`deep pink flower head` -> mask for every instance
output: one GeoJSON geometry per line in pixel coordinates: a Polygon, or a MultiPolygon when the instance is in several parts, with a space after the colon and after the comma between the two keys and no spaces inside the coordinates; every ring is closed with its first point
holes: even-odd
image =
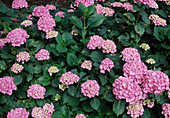
{"type": "Polygon", "coordinates": [[[26,62],[30,60],[30,56],[28,52],[20,52],[18,53],[20,54],[16,55],[16,59],[18,62],[22,62],[23,65],[25,60],[26,62]]]}
{"type": "Polygon", "coordinates": [[[46,89],[42,86],[38,84],[36,84],[29,86],[29,89],[27,91],[27,97],[33,97],[35,99],[44,99],[46,89]]]}
{"type": "Polygon", "coordinates": [[[166,20],[161,18],[157,15],[153,14],[152,13],[149,17],[149,19],[150,19],[154,22],[155,26],[162,26],[160,25],[164,26],[167,25],[166,20]]]}
{"type": "Polygon", "coordinates": [[[87,81],[81,85],[81,93],[83,93],[83,95],[88,97],[91,98],[95,96],[95,95],[98,96],[99,94],[100,87],[96,80],[89,80],[87,81]]]}
{"type": "Polygon", "coordinates": [[[46,17],[52,17],[49,12],[48,8],[47,8],[43,6],[38,6],[36,7],[35,7],[32,13],[32,15],[38,17],[43,17],[41,16],[46,17]]]}
{"type": "Polygon", "coordinates": [[[29,7],[28,6],[28,2],[27,4],[26,0],[13,0],[12,4],[12,8],[17,9],[26,7],[25,8],[29,7]]]}
{"type": "Polygon", "coordinates": [[[130,104],[125,108],[128,110],[127,113],[128,114],[133,118],[136,118],[140,116],[144,113],[144,109],[142,105],[142,103],[143,102],[139,101],[134,104],[130,104]]]}
{"type": "Polygon", "coordinates": [[[100,72],[102,73],[106,73],[105,72],[106,69],[109,73],[111,68],[112,69],[114,66],[114,65],[113,61],[108,58],[105,58],[101,63],[99,67],[100,68],[100,72]]]}
{"type": "Polygon", "coordinates": [[[130,62],[126,62],[123,67],[123,70],[124,74],[123,75],[128,78],[131,79],[132,79],[136,82],[140,84],[144,81],[143,80],[144,76],[143,78],[145,72],[147,71],[147,67],[143,62],[139,61],[128,61],[130,62]]]}
{"type": "Polygon", "coordinates": [[[140,86],[139,87],[138,83],[132,81],[134,80],[127,78],[120,76],[118,79],[117,78],[113,84],[114,89],[113,90],[113,94],[116,95],[116,99],[126,99],[126,102],[130,102],[128,103],[133,104],[141,99],[142,99],[142,92],[140,86]]]}
{"type": "Polygon", "coordinates": [[[44,110],[40,107],[34,107],[32,111],[31,116],[34,118],[45,118],[45,114],[44,110]]]}
{"type": "Polygon", "coordinates": [[[17,63],[16,63],[12,65],[11,70],[12,72],[16,73],[16,74],[21,72],[24,68],[23,66],[17,63]]]}
{"type": "Polygon", "coordinates": [[[4,44],[8,42],[6,38],[2,39],[0,39],[0,48],[2,48],[6,45],[4,44]]]}
{"type": "Polygon", "coordinates": [[[170,104],[168,103],[164,103],[162,106],[162,111],[163,109],[162,113],[165,117],[166,118],[170,118],[170,104]]]}
{"type": "Polygon", "coordinates": [[[132,60],[133,62],[133,60],[140,61],[141,59],[140,54],[139,54],[137,49],[133,48],[126,48],[120,53],[122,53],[121,57],[123,57],[122,60],[127,62],[132,60]]]}
{"type": "Polygon", "coordinates": [[[50,117],[53,113],[55,110],[54,111],[54,107],[53,103],[49,104],[50,103],[45,103],[44,107],[43,105],[43,109],[45,113],[45,117],[46,116],[45,118],[49,118],[50,118],[50,117]]]}
{"type": "Polygon", "coordinates": [[[36,53],[35,57],[38,61],[43,60],[48,60],[50,57],[50,52],[49,54],[48,50],[44,49],[42,49],[36,53]]]}
{"type": "Polygon", "coordinates": [[[74,4],[74,6],[78,7],[79,3],[80,2],[87,7],[94,4],[94,0],[76,0],[74,4]]]}
{"type": "Polygon", "coordinates": [[[83,114],[77,114],[75,118],[85,118],[87,117],[83,114]]]}
{"type": "Polygon", "coordinates": [[[106,39],[108,40],[103,40],[102,45],[102,47],[103,51],[102,49],[103,53],[110,53],[114,54],[117,50],[116,51],[116,46],[114,42],[112,40],[106,39]]]}
{"type": "Polygon", "coordinates": [[[61,11],[60,11],[56,13],[55,16],[59,15],[60,17],[65,18],[64,16],[65,12],[61,11]]]}
{"type": "Polygon", "coordinates": [[[29,114],[30,113],[25,110],[27,109],[21,108],[15,108],[15,111],[13,108],[9,113],[8,111],[7,118],[28,118],[29,114]]]}
{"type": "Polygon", "coordinates": [[[92,62],[90,60],[86,60],[81,64],[81,68],[91,70],[92,66],[92,62]]]}
{"type": "Polygon", "coordinates": [[[87,44],[87,48],[90,49],[94,50],[95,49],[98,47],[99,50],[101,47],[102,41],[103,43],[103,38],[102,37],[97,35],[94,35],[90,37],[90,40],[87,44]]]}
{"type": "Polygon", "coordinates": [[[20,45],[25,43],[26,42],[26,38],[30,37],[29,36],[25,30],[21,28],[17,28],[13,30],[8,33],[7,37],[8,43],[12,43],[10,44],[15,47],[16,46],[20,46],[20,45]]]}
{"type": "Polygon", "coordinates": [[[56,7],[53,5],[48,5],[47,3],[46,8],[49,10],[56,10],[56,7]]]}
{"type": "Polygon", "coordinates": [[[62,75],[60,79],[60,82],[67,85],[70,85],[78,82],[80,78],[75,74],[74,74],[70,72],[67,72],[63,74],[62,75]]]}
{"type": "Polygon", "coordinates": [[[3,92],[1,93],[6,94],[11,95],[13,90],[17,90],[17,87],[14,82],[14,78],[10,76],[5,76],[1,78],[0,79],[0,86],[1,84],[0,88],[0,92],[3,92]]]}
{"type": "Polygon", "coordinates": [[[169,90],[169,80],[168,76],[164,73],[160,71],[156,71],[148,70],[145,74],[144,79],[144,83],[142,85],[142,89],[144,93],[153,93],[157,95],[160,94],[166,90],[169,90]]]}
{"type": "Polygon", "coordinates": [[[47,16],[43,17],[40,17],[40,18],[37,23],[38,30],[42,30],[47,33],[48,32],[49,32],[54,28],[52,27],[56,26],[55,20],[51,17],[47,17],[49,16],[45,17],[47,16]]]}

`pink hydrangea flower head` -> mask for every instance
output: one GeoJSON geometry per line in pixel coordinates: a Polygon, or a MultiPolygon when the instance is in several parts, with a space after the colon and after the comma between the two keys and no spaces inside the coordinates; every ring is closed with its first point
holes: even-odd
{"type": "Polygon", "coordinates": [[[137,2],[145,4],[150,3],[154,0],[134,0],[134,3],[138,3],[137,2]]]}
{"type": "Polygon", "coordinates": [[[124,3],[122,7],[126,10],[129,11],[129,10],[133,11],[133,7],[130,3],[126,2],[128,3],[124,3]]]}
{"type": "Polygon", "coordinates": [[[99,94],[100,87],[96,80],[89,80],[87,81],[81,85],[81,93],[83,93],[83,95],[88,97],[91,98],[95,96],[98,96],[99,94]]]}
{"type": "Polygon", "coordinates": [[[113,2],[115,3],[111,3],[110,6],[115,7],[123,7],[123,3],[119,2],[113,2]]]}
{"type": "Polygon", "coordinates": [[[12,8],[17,9],[26,7],[25,8],[29,7],[28,6],[28,2],[27,4],[26,0],[13,0],[12,4],[12,8]]]}
{"type": "Polygon", "coordinates": [[[44,113],[45,111],[45,115],[46,117],[44,118],[50,118],[50,117],[53,113],[55,110],[54,111],[54,107],[53,103],[49,104],[50,103],[46,103],[43,107],[44,113]]]}
{"type": "Polygon", "coordinates": [[[162,113],[165,117],[166,118],[170,118],[170,104],[168,103],[164,103],[162,106],[162,111],[163,109],[162,113]]]}
{"type": "Polygon", "coordinates": [[[17,28],[13,30],[8,33],[7,37],[8,43],[12,43],[10,44],[15,47],[16,46],[20,46],[20,45],[25,43],[26,42],[26,38],[30,37],[29,36],[25,30],[21,28],[17,28]]]}
{"type": "Polygon", "coordinates": [[[48,5],[47,3],[46,8],[49,10],[56,10],[56,7],[53,5],[48,5]]]}
{"type": "Polygon", "coordinates": [[[128,78],[131,79],[132,79],[136,82],[140,84],[143,82],[144,74],[147,70],[147,67],[143,62],[139,61],[128,61],[130,62],[126,62],[123,67],[123,70],[124,74],[123,75],[128,78]]]}
{"type": "Polygon", "coordinates": [[[36,7],[35,7],[32,13],[32,15],[38,17],[43,17],[41,16],[46,17],[52,17],[49,12],[48,8],[47,8],[43,6],[38,6],[36,7]]]}
{"type": "Polygon", "coordinates": [[[74,6],[78,7],[78,6],[80,2],[87,7],[94,4],[94,0],[77,0],[74,2],[74,6]]]}
{"type": "Polygon", "coordinates": [[[53,73],[55,73],[59,72],[59,69],[57,67],[53,66],[51,66],[48,70],[48,71],[51,77],[53,73]]]}
{"type": "Polygon", "coordinates": [[[152,108],[154,107],[154,102],[150,102],[152,101],[149,99],[146,99],[142,100],[142,103],[144,106],[147,105],[147,107],[152,108]]]}
{"type": "Polygon", "coordinates": [[[132,81],[134,80],[127,78],[120,76],[118,79],[117,78],[113,84],[114,88],[113,90],[113,94],[116,95],[116,99],[126,99],[126,102],[130,102],[128,103],[133,104],[141,99],[142,99],[142,92],[140,86],[139,87],[138,83],[132,81]]]}
{"type": "Polygon", "coordinates": [[[102,41],[103,43],[103,38],[102,37],[97,35],[94,35],[90,37],[90,40],[87,44],[87,48],[90,49],[94,50],[95,49],[98,47],[99,50],[101,47],[102,41]]]}
{"type": "Polygon", "coordinates": [[[111,68],[112,69],[114,66],[114,65],[113,61],[108,58],[105,58],[101,63],[99,67],[100,68],[100,72],[103,73],[105,73],[106,69],[109,73],[111,68]]]}
{"type": "Polygon", "coordinates": [[[0,79],[0,86],[1,84],[0,88],[0,92],[3,92],[1,93],[6,94],[11,95],[13,90],[17,90],[17,87],[14,82],[14,78],[10,76],[5,76],[1,78],[0,79]]]}
{"type": "Polygon", "coordinates": [[[74,74],[70,72],[67,72],[63,74],[62,75],[60,79],[60,82],[67,85],[70,85],[78,82],[80,78],[75,74],[74,74]]]}
{"type": "Polygon", "coordinates": [[[102,45],[102,47],[103,51],[102,49],[103,53],[110,53],[114,54],[117,50],[116,51],[116,46],[114,42],[112,40],[106,39],[108,40],[103,40],[102,45]]]}
{"type": "Polygon", "coordinates": [[[141,61],[141,59],[140,54],[139,54],[137,49],[133,48],[126,48],[120,53],[122,54],[121,57],[123,57],[122,60],[127,62],[130,61],[136,60],[137,61],[141,61]]]}
{"type": "Polygon", "coordinates": [[[37,23],[38,30],[42,30],[47,33],[48,32],[49,32],[54,28],[52,27],[56,26],[55,20],[51,17],[47,17],[49,16],[45,17],[40,17],[40,18],[37,23]]]}
{"type": "Polygon", "coordinates": [[[95,0],[98,2],[105,2],[105,0],[95,0]]]}
{"type": "Polygon", "coordinates": [[[153,0],[152,2],[146,4],[150,5],[149,6],[149,7],[157,9],[159,8],[157,3],[153,0]]]}
{"type": "Polygon", "coordinates": [[[143,102],[139,101],[134,104],[130,104],[125,108],[128,110],[127,113],[128,114],[133,118],[136,118],[140,116],[144,113],[144,109],[142,105],[142,103],[143,102]]]}
{"type": "Polygon", "coordinates": [[[12,109],[9,113],[8,111],[7,118],[28,118],[29,114],[30,113],[25,110],[27,109],[21,108],[14,108],[16,109],[12,109]]]}
{"type": "Polygon", "coordinates": [[[23,66],[17,63],[16,63],[12,65],[11,70],[12,72],[16,73],[16,74],[21,72],[24,68],[23,66]]]}
{"type": "Polygon", "coordinates": [[[20,24],[23,25],[26,27],[33,25],[33,22],[30,20],[25,20],[20,24]]]}
{"type": "Polygon", "coordinates": [[[34,118],[45,118],[45,114],[44,110],[40,107],[34,107],[32,111],[31,116],[34,118]]]}
{"type": "Polygon", "coordinates": [[[75,118],[85,118],[87,117],[83,114],[77,114],[75,118]]]}
{"type": "Polygon", "coordinates": [[[28,52],[20,52],[18,53],[20,54],[16,55],[16,59],[18,62],[22,62],[23,65],[25,60],[26,62],[30,60],[30,56],[28,52]]]}
{"type": "Polygon", "coordinates": [[[35,57],[38,61],[43,60],[48,60],[50,57],[50,52],[49,54],[48,50],[44,49],[42,49],[36,53],[35,57]]]}
{"type": "Polygon", "coordinates": [[[38,84],[34,84],[28,87],[30,88],[27,90],[27,97],[33,97],[35,99],[44,99],[45,94],[46,90],[44,87],[38,84]]]}
{"type": "Polygon", "coordinates": [[[59,36],[58,35],[58,31],[51,31],[53,30],[50,31],[46,33],[46,37],[44,38],[49,39],[59,36]]]}
{"type": "Polygon", "coordinates": [[[151,19],[155,25],[156,26],[166,26],[167,25],[166,20],[161,18],[157,15],[153,14],[152,13],[149,17],[149,19],[151,19]]]}
{"type": "Polygon", "coordinates": [[[64,14],[66,13],[62,11],[60,11],[56,13],[55,16],[59,15],[60,17],[65,18],[64,14]]]}
{"type": "Polygon", "coordinates": [[[169,80],[168,76],[164,73],[160,71],[155,71],[149,70],[145,73],[144,77],[144,81],[142,85],[142,89],[144,93],[153,93],[157,95],[162,93],[163,92],[165,91],[163,90],[169,90],[169,80]]]}
{"type": "Polygon", "coordinates": [[[91,70],[92,66],[92,62],[90,60],[86,60],[81,64],[81,68],[91,70]]]}
{"type": "Polygon", "coordinates": [[[113,16],[113,13],[115,13],[114,10],[107,7],[103,7],[101,4],[97,4],[97,6],[95,6],[97,11],[97,14],[99,14],[107,16],[113,16]]]}
{"type": "Polygon", "coordinates": [[[6,45],[4,44],[8,42],[6,38],[2,39],[0,39],[0,48],[2,48],[6,45]]]}

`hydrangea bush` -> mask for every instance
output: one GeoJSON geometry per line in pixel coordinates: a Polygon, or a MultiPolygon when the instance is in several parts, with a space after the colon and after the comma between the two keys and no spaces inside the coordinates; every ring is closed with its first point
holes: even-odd
{"type": "Polygon", "coordinates": [[[170,14],[169,0],[120,0],[76,0],[70,5],[70,9],[61,8],[57,3],[44,6],[29,6],[26,0],[14,0],[12,4],[12,9],[7,8],[4,4],[0,5],[0,115],[7,114],[7,118],[41,118],[131,118],[135,118],[139,117],[144,118],[170,118],[170,100],[169,77],[170,73],[169,58],[170,24],[170,14]]]}

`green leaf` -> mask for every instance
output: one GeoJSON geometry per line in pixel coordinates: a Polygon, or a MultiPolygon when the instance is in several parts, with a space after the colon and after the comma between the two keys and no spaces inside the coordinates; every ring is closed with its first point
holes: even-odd
{"type": "Polygon", "coordinates": [[[27,80],[26,78],[27,82],[29,82],[33,79],[33,75],[32,74],[28,74],[27,76],[27,80]]]}
{"type": "Polygon", "coordinates": [[[127,113],[124,113],[122,117],[123,118],[131,118],[129,114],[128,116],[127,113]]]}
{"type": "Polygon", "coordinates": [[[112,90],[108,90],[110,91],[106,91],[106,93],[104,95],[104,99],[105,99],[110,102],[116,101],[115,100],[115,98],[113,94],[112,90]]]}
{"type": "Polygon", "coordinates": [[[151,115],[149,110],[146,108],[144,110],[143,116],[142,114],[141,118],[150,118],[150,114],[151,115]]]}
{"type": "Polygon", "coordinates": [[[82,107],[84,111],[88,112],[92,112],[93,110],[93,108],[89,105],[90,103],[86,101],[85,100],[82,104],[82,107]]]}
{"type": "Polygon", "coordinates": [[[4,29],[8,32],[12,31],[11,30],[11,29],[8,24],[4,24],[4,29]]]}
{"type": "Polygon", "coordinates": [[[82,28],[83,28],[83,24],[81,20],[76,16],[71,16],[73,17],[70,17],[71,22],[77,26],[77,27],[82,28]]]}
{"type": "Polygon", "coordinates": [[[135,16],[133,14],[129,13],[124,13],[124,14],[129,20],[134,21],[135,21],[135,16]]]}
{"type": "Polygon", "coordinates": [[[4,59],[14,59],[14,56],[10,55],[12,54],[6,53],[2,53],[1,55],[0,53],[0,57],[4,59]]]}
{"type": "Polygon", "coordinates": [[[60,106],[60,112],[65,115],[66,115],[67,107],[66,106],[62,106],[61,108],[60,106]]]}
{"type": "Polygon", "coordinates": [[[90,14],[94,13],[95,9],[94,5],[90,5],[89,7],[88,5],[88,11],[87,15],[92,15],[90,14]]]}
{"type": "Polygon", "coordinates": [[[72,96],[76,96],[75,95],[77,91],[75,87],[74,86],[70,86],[68,89],[68,93],[72,96]]]}
{"type": "Polygon", "coordinates": [[[86,14],[88,11],[87,7],[83,4],[80,2],[79,3],[78,8],[80,8],[83,14],[86,14]]]}
{"type": "Polygon", "coordinates": [[[92,27],[96,27],[102,24],[105,18],[103,15],[97,14],[95,14],[91,16],[87,21],[87,26],[92,27]]]}
{"type": "Polygon", "coordinates": [[[121,35],[117,38],[122,42],[122,43],[124,46],[128,46],[131,45],[129,41],[129,38],[127,36],[121,35]]]}
{"type": "Polygon", "coordinates": [[[100,104],[100,100],[96,97],[95,97],[91,99],[90,102],[91,107],[96,110],[99,108],[100,104]]]}
{"type": "Polygon", "coordinates": [[[5,70],[6,69],[6,65],[5,61],[0,61],[0,69],[5,70]]]}
{"type": "Polygon", "coordinates": [[[45,99],[39,100],[40,99],[36,100],[36,102],[41,108],[46,102],[46,100],[45,99]]]}
{"type": "Polygon", "coordinates": [[[59,52],[67,52],[68,49],[61,44],[58,43],[56,47],[56,50],[59,52]]]}
{"type": "Polygon", "coordinates": [[[115,101],[113,105],[113,110],[117,116],[121,115],[123,113],[125,109],[125,103],[127,103],[123,100],[117,100],[119,101],[115,101]]]}
{"type": "Polygon", "coordinates": [[[4,4],[0,4],[0,13],[6,13],[7,11],[7,6],[4,4]]]}
{"type": "Polygon", "coordinates": [[[61,22],[62,18],[58,15],[53,19],[57,22],[61,22]]]}
{"type": "Polygon", "coordinates": [[[100,81],[103,87],[106,83],[107,85],[107,79],[109,79],[105,76],[101,75],[99,75],[100,81]]]}
{"type": "Polygon", "coordinates": [[[67,56],[67,61],[68,65],[72,66],[77,64],[77,56],[73,53],[68,53],[67,56]]]}
{"type": "Polygon", "coordinates": [[[166,49],[170,50],[170,45],[161,43],[161,46],[166,49]]]}
{"type": "Polygon", "coordinates": [[[147,13],[143,10],[141,10],[141,12],[142,20],[149,25],[150,24],[150,20],[147,13]]]}
{"type": "Polygon", "coordinates": [[[142,23],[138,23],[135,25],[135,29],[136,33],[142,36],[144,34],[145,30],[145,28],[142,23]]]}
{"type": "Polygon", "coordinates": [[[71,97],[68,102],[68,105],[73,106],[73,107],[78,105],[80,103],[78,99],[73,97],[71,97]]]}
{"type": "Polygon", "coordinates": [[[103,57],[102,53],[101,53],[97,51],[93,51],[90,55],[91,59],[96,62],[101,62],[101,59],[103,59],[103,57]]]}
{"type": "Polygon", "coordinates": [[[50,80],[46,79],[42,76],[43,77],[39,77],[37,80],[38,82],[44,86],[46,86],[50,85],[50,80]]]}
{"type": "Polygon", "coordinates": [[[21,84],[23,80],[23,77],[21,75],[18,75],[14,76],[14,83],[17,85],[21,84]]]}

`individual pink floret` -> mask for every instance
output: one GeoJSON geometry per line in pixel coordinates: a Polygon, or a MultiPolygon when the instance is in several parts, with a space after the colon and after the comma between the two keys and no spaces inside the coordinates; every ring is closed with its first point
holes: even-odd
{"type": "Polygon", "coordinates": [[[62,11],[60,11],[56,13],[55,16],[59,15],[60,17],[65,18],[64,14],[66,13],[62,11]]]}
{"type": "Polygon", "coordinates": [[[13,90],[17,90],[17,87],[14,82],[14,78],[10,76],[5,76],[1,78],[0,79],[0,86],[1,84],[0,88],[0,92],[3,92],[1,93],[6,94],[11,95],[13,90]]]}
{"type": "Polygon", "coordinates": [[[162,113],[165,117],[166,118],[170,118],[170,104],[168,103],[164,103],[162,106],[162,113]]]}
{"type": "Polygon", "coordinates": [[[160,94],[166,90],[169,90],[169,80],[168,76],[164,73],[160,71],[156,71],[148,70],[145,75],[144,78],[144,83],[142,85],[142,89],[144,93],[153,93],[157,95],[160,94]]]}
{"type": "Polygon", "coordinates": [[[152,13],[149,17],[149,19],[150,19],[154,22],[155,26],[162,26],[160,25],[165,26],[167,25],[166,20],[161,18],[157,15],[153,14],[152,13]]]}
{"type": "Polygon", "coordinates": [[[78,82],[80,78],[75,74],[74,74],[70,72],[67,72],[63,74],[62,75],[60,79],[60,82],[67,85],[70,85],[78,82]]]}
{"type": "Polygon", "coordinates": [[[42,49],[36,53],[35,58],[39,61],[44,60],[48,60],[50,57],[50,52],[49,54],[48,50],[44,49],[42,49]]]}
{"type": "Polygon", "coordinates": [[[77,114],[75,118],[85,118],[87,117],[83,114],[77,114]]]}
{"type": "Polygon", "coordinates": [[[33,97],[35,99],[44,99],[45,94],[46,90],[44,87],[38,84],[36,84],[29,86],[29,89],[27,91],[27,97],[33,97]]]}
{"type": "Polygon", "coordinates": [[[102,41],[103,43],[103,38],[102,37],[97,35],[94,35],[90,37],[90,40],[87,44],[87,48],[90,49],[94,50],[95,49],[98,47],[99,50],[101,47],[102,41]]]}
{"type": "Polygon", "coordinates": [[[54,107],[53,103],[49,104],[50,103],[45,103],[45,106],[44,104],[43,109],[45,114],[45,118],[50,118],[50,117],[53,113],[55,110],[54,111],[54,107]]]}
{"type": "Polygon", "coordinates": [[[25,20],[20,24],[23,25],[26,27],[33,25],[33,22],[30,20],[25,20]]]}
{"type": "Polygon", "coordinates": [[[92,66],[92,62],[90,60],[86,60],[81,64],[81,68],[91,70],[92,66]]]}
{"type": "Polygon", "coordinates": [[[38,6],[36,7],[35,7],[32,13],[32,15],[38,17],[43,17],[41,16],[46,17],[52,17],[49,12],[48,8],[47,8],[43,6],[38,6]]]}
{"type": "Polygon", "coordinates": [[[16,63],[12,65],[11,70],[12,72],[16,73],[16,74],[21,72],[24,68],[23,66],[17,63],[16,63]]]}
{"type": "Polygon", "coordinates": [[[16,55],[16,59],[18,62],[22,62],[23,65],[25,60],[26,62],[30,60],[30,56],[28,52],[20,52],[18,53],[20,54],[16,55]]]}
{"type": "Polygon", "coordinates": [[[113,88],[113,93],[116,97],[116,99],[126,99],[126,102],[130,102],[128,103],[133,104],[141,99],[142,99],[142,91],[139,85],[138,84],[138,83],[132,81],[134,80],[127,78],[120,76],[118,79],[117,78],[113,84],[114,90],[113,88]]]}
{"type": "Polygon", "coordinates": [[[116,51],[116,46],[114,42],[112,40],[106,39],[108,40],[103,40],[102,45],[102,47],[103,51],[102,49],[103,53],[110,53],[114,54],[117,50],[116,51]]]}
{"type": "Polygon", "coordinates": [[[98,96],[99,94],[100,87],[96,80],[89,80],[87,81],[81,85],[81,93],[83,93],[83,95],[88,97],[91,98],[95,96],[98,96]]]}
{"type": "Polygon", "coordinates": [[[12,109],[9,113],[8,111],[7,118],[28,118],[29,114],[30,113],[25,110],[27,109],[21,108],[14,108],[16,109],[12,109]]]}
{"type": "Polygon", "coordinates": [[[45,118],[45,114],[44,110],[40,107],[34,107],[32,111],[31,116],[34,118],[45,118]]]}
{"type": "Polygon", "coordinates": [[[49,10],[56,10],[56,7],[53,5],[48,5],[47,3],[46,8],[49,10]]]}
{"type": "Polygon", "coordinates": [[[25,8],[29,7],[28,6],[28,2],[27,4],[26,0],[13,0],[12,4],[12,8],[17,9],[26,7],[25,8]]]}
{"type": "Polygon", "coordinates": [[[105,58],[101,63],[99,67],[100,68],[100,72],[103,73],[105,73],[106,69],[109,73],[111,68],[112,69],[114,66],[114,65],[113,61],[108,58],[105,58]]]}

